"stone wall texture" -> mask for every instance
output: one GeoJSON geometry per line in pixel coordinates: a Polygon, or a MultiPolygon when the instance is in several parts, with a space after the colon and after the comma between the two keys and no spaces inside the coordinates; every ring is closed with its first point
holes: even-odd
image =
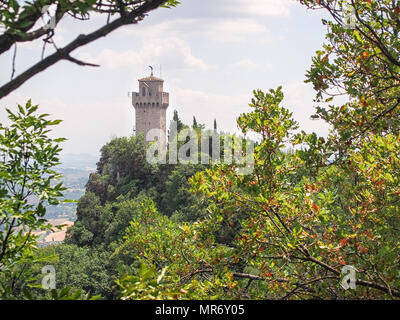
{"type": "MultiPolygon", "coordinates": [[[[169,94],[163,91],[163,80],[150,75],[150,77],[139,79],[139,92],[132,92],[132,103],[135,110],[135,123],[136,135],[142,133],[146,139],[148,133],[152,129],[161,129],[165,138],[166,132],[166,110],[169,105],[169,94]]],[[[150,139],[145,140],[149,141],[150,139]]]]}

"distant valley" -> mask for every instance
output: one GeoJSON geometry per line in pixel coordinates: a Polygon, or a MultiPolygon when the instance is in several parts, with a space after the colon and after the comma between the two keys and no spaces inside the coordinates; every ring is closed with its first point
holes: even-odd
{"type": "MultiPolygon", "coordinates": [[[[64,198],[71,200],[78,200],[85,194],[85,186],[88,180],[90,174],[96,170],[97,157],[87,154],[66,154],[61,156],[61,160],[62,164],[56,169],[64,176],[62,180],[64,184],[68,189],[64,192],[64,198]]],[[[72,225],[76,219],[76,214],[77,202],[73,203],[66,203],[55,206],[48,206],[46,209],[46,213],[45,218],[56,225],[72,225]]],[[[39,242],[49,244],[47,243],[58,242],[64,240],[66,228],[63,228],[63,230],[52,233],[43,234],[43,236],[39,242]]]]}

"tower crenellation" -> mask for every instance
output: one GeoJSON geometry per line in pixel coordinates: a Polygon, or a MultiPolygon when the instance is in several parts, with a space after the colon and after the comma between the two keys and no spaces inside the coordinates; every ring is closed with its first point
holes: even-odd
{"type": "Polygon", "coordinates": [[[135,109],[136,119],[136,134],[142,133],[146,139],[146,137],[148,132],[152,129],[161,129],[165,136],[166,133],[166,110],[169,105],[169,93],[163,91],[164,80],[161,79],[154,76],[152,71],[151,76],[144,78],[138,80],[139,84],[139,92],[132,92],[132,104],[135,109]]]}

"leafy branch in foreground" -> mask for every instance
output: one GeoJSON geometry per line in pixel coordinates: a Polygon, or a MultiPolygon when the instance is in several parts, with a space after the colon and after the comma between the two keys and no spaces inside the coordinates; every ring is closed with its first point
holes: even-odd
{"type": "Polygon", "coordinates": [[[7,108],[8,116],[12,124],[8,128],[0,123],[0,281],[3,288],[15,289],[17,282],[21,282],[35,260],[36,238],[35,231],[52,230],[51,226],[44,217],[46,210],[46,205],[59,205],[62,192],[66,189],[60,181],[61,175],[53,169],[59,164],[59,153],[61,149],[58,144],[66,139],[62,138],[53,139],[48,136],[51,127],[60,123],[60,120],[47,120],[48,114],[37,115],[38,106],[34,106],[29,99],[25,106],[19,105],[16,114],[7,108]]]}
{"type": "Polygon", "coordinates": [[[5,53],[13,46],[17,46],[17,43],[35,41],[43,37],[42,59],[14,78],[15,56],[13,60],[13,69],[11,80],[0,87],[0,99],[19,87],[30,78],[61,60],[66,60],[82,66],[98,66],[98,65],[79,60],[69,55],[76,49],[107,35],[113,31],[124,25],[136,24],[145,18],[149,12],[161,6],[167,8],[178,6],[179,1],[173,0],[113,0],[109,1],[95,0],[71,1],[45,0],[36,0],[32,2],[26,2],[21,6],[17,0],[8,0],[0,3],[0,30],[5,30],[0,36],[0,55],[5,53]],[[100,14],[105,16],[106,21],[103,26],[88,34],[81,34],[63,48],[58,48],[53,38],[57,31],[57,26],[62,19],[68,15],[78,20],[88,20],[92,14],[100,14]],[[54,7],[55,13],[46,25],[37,27],[39,21],[46,18],[48,7],[54,7]],[[43,56],[47,44],[54,46],[55,52],[46,57],[43,56]],[[110,21],[111,17],[117,15],[116,19],[110,21]]]}
{"type": "Polygon", "coordinates": [[[294,299],[394,298],[400,297],[400,276],[398,267],[400,222],[398,204],[400,200],[400,139],[399,135],[369,135],[358,150],[349,152],[345,162],[333,163],[327,145],[331,142],[311,133],[293,133],[297,126],[289,111],[281,105],[284,95],[280,88],[265,93],[256,90],[250,106],[253,110],[239,117],[238,124],[243,132],[259,135],[261,140],[254,150],[254,171],[247,175],[239,175],[234,165],[217,165],[196,174],[190,180],[193,192],[209,203],[208,216],[192,224],[179,224],[158,213],[152,201],[143,202],[142,208],[133,219],[123,243],[115,254],[132,256],[146,262],[136,275],[122,275],[119,281],[123,299],[294,299]],[[344,265],[352,265],[357,271],[356,290],[345,291],[340,285],[343,276],[341,272],[344,265]],[[238,225],[232,241],[223,243],[218,241],[217,234],[227,225],[233,228],[232,217],[236,217],[238,225]],[[288,143],[295,147],[295,151],[284,150],[288,143]]]}

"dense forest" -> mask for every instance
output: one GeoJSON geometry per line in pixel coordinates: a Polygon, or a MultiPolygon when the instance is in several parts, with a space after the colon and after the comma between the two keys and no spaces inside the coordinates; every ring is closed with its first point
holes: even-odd
{"type": "MultiPolygon", "coordinates": [[[[44,217],[47,205],[56,205],[65,201],[62,196],[65,189],[56,170],[63,139],[49,138],[49,130],[61,120],[52,120],[30,101],[19,106],[16,112],[8,111],[10,126],[0,125],[0,297],[7,299],[362,299],[395,299],[400,297],[400,217],[399,212],[400,190],[400,110],[400,44],[398,35],[400,28],[400,8],[397,1],[352,1],[354,26],[341,1],[303,0],[300,4],[310,9],[325,9],[332,19],[322,21],[327,28],[326,41],[313,58],[305,79],[314,86],[316,110],[314,117],[323,120],[331,129],[326,137],[302,131],[292,114],[282,103],[284,96],[282,87],[265,91],[255,89],[249,111],[237,117],[237,125],[243,136],[250,136],[255,140],[252,168],[247,174],[240,174],[237,163],[177,164],[152,164],[145,158],[149,146],[141,135],[113,139],[102,147],[96,171],[91,174],[84,195],[78,200],[76,224],[69,229],[64,243],[37,249],[34,230],[52,228],[44,217]],[[42,268],[51,264],[56,271],[57,288],[44,291],[42,268]],[[348,98],[346,103],[335,103],[338,95],[348,98]],[[29,200],[33,195],[39,200],[33,204],[29,200]]],[[[179,130],[191,129],[199,136],[207,133],[206,128],[195,120],[189,128],[174,113],[179,130]]],[[[218,131],[215,123],[214,132],[221,137],[230,136],[218,131]]],[[[231,143],[231,150],[239,148],[231,143]]]]}

